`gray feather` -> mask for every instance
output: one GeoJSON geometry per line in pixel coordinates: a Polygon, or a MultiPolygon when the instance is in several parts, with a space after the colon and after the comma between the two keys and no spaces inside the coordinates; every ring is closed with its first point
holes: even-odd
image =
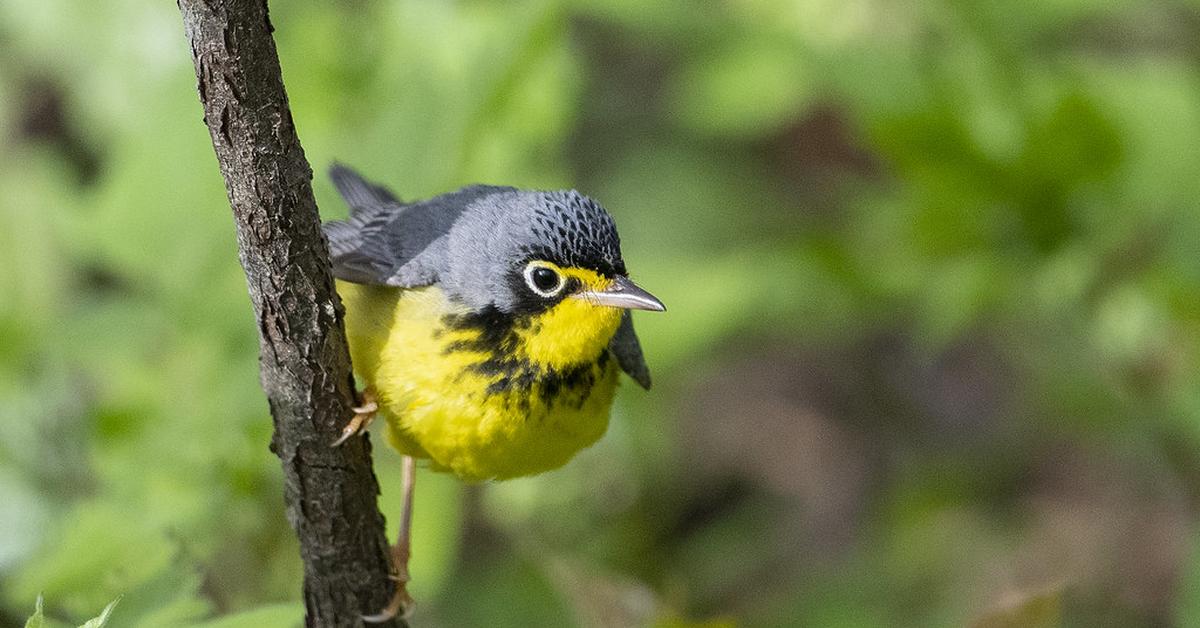
{"type": "Polygon", "coordinates": [[[648,390],[651,386],[651,377],[638,339],[633,326],[632,313],[627,309],[623,314],[621,324],[609,344],[609,348],[616,358],[620,368],[639,384],[643,388],[648,390]]]}
{"type": "Polygon", "coordinates": [[[467,207],[482,197],[513,189],[490,186],[472,186],[424,201],[405,204],[383,186],[369,182],[348,167],[335,164],[330,173],[338,190],[352,209],[348,220],[324,223],[323,230],[329,241],[334,274],[337,278],[358,283],[411,288],[434,284],[447,269],[447,234],[467,207]]]}
{"type": "Polygon", "coordinates": [[[331,167],[329,173],[336,188],[353,210],[376,206],[387,205],[401,205],[400,200],[385,187],[368,182],[352,169],[339,163],[334,163],[331,167]]]}

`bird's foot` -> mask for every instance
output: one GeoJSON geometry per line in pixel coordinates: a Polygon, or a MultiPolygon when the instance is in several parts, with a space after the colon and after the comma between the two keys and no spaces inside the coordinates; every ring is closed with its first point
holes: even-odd
{"type": "Polygon", "coordinates": [[[331,444],[332,447],[337,447],[354,435],[360,435],[365,433],[374,419],[379,408],[376,398],[370,389],[366,389],[361,394],[362,402],[360,406],[351,408],[356,414],[346,425],[338,439],[331,444]]]}
{"type": "Polygon", "coordinates": [[[415,605],[415,603],[406,591],[406,583],[397,582],[395,592],[391,601],[383,610],[376,614],[360,616],[365,623],[383,623],[396,618],[405,619],[409,618],[415,605]]]}
{"type": "Polygon", "coordinates": [[[406,543],[400,542],[392,547],[393,573],[388,577],[395,582],[395,592],[392,599],[386,607],[378,613],[371,615],[362,615],[362,621],[369,623],[382,623],[398,617],[402,619],[408,619],[416,604],[407,591],[407,584],[410,579],[407,565],[409,556],[409,550],[406,543]]]}

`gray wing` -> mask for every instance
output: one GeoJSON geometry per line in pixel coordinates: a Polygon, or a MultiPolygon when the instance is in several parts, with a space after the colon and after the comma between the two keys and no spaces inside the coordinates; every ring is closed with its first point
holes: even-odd
{"type": "Polygon", "coordinates": [[[338,191],[350,207],[356,209],[390,205],[402,205],[401,201],[385,187],[368,182],[352,169],[336,162],[330,168],[330,176],[338,191]]]}
{"type": "Polygon", "coordinates": [[[643,388],[648,390],[651,386],[651,377],[638,339],[634,330],[631,311],[627,310],[623,313],[621,324],[609,344],[610,351],[614,354],[621,369],[639,384],[643,388]]]}
{"type": "Polygon", "coordinates": [[[447,233],[468,205],[477,199],[510,188],[476,185],[420,202],[404,203],[384,187],[368,181],[348,167],[336,163],[329,172],[334,184],[351,209],[349,219],[324,223],[323,230],[329,242],[334,277],[357,283],[411,288],[434,284],[445,267],[447,249],[447,233]]]}

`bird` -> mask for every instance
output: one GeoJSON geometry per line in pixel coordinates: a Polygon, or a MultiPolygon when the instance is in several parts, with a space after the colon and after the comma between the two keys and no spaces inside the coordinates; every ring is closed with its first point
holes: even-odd
{"type": "Polygon", "coordinates": [[[403,456],[403,504],[399,537],[391,552],[396,592],[385,610],[362,619],[377,622],[410,612],[414,604],[406,591],[416,459],[435,472],[447,472],[471,483],[531,476],[561,467],[604,434],[621,371],[648,391],[652,379],[630,314],[633,310],[666,311],[661,301],[629,279],[613,217],[597,201],[574,190],[538,191],[491,185],[472,185],[422,201],[407,202],[343,164],[333,163],[328,174],[350,211],[348,218],[323,223],[337,290],[343,301],[345,329],[354,371],[363,388],[355,413],[334,445],[364,432],[377,414],[386,418],[385,440],[403,456]]]}

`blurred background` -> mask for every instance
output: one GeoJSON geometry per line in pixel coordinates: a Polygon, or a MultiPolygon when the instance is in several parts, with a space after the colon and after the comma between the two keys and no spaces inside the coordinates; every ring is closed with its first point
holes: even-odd
{"type": "MultiPolygon", "coordinates": [[[[656,384],[649,394],[625,385],[608,436],[562,470],[532,479],[470,487],[423,471],[418,481],[413,590],[417,626],[913,626],[1200,626],[1200,48],[1200,1],[891,2],[886,0],[558,1],[345,0],[271,3],[284,76],[323,215],[337,219],[346,211],[323,172],[337,158],[414,199],[475,182],[580,190],[601,200],[616,217],[633,277],[668,303],[669,313],[636,319],[656,384]]],[[[300,619],[298,547],[283,515],[279,461],[267,451],[271,422],[257,379],[256,330],[237,256],[229,207],[197,99],[190,55],[175,3],[146,0],[7,0],[0,4],[0,536],[0,626],[22,626],[40,592],[54,621],[80,623],[123,594],[111,626],[294,626],[300,619]]],[[[375,448],[390,534],[399,511],[399,456],[375,448]]]]}

